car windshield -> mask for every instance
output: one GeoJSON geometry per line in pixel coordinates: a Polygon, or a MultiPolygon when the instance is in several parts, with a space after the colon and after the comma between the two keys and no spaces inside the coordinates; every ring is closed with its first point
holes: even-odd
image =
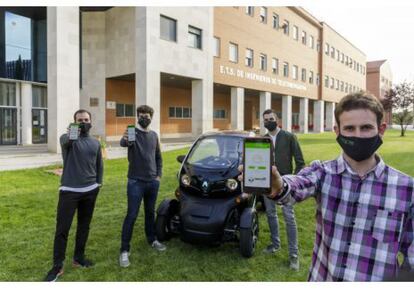
{"type": "Polygon", "coordinates": [[[238,137],[224,136],[211,136],[202,139],[197,142],[194,148],[191,152],[187,160],[188,164],[196,166],[210,169],[223,168],[228,168],[238,163],[242,154],[242,138],[238,137]]]}

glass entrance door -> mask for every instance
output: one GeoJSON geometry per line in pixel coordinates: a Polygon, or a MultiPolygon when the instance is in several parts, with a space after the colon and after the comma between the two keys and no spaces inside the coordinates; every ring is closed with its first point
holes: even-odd
{"type": "Polygon", "coordinates": [[[32,109],[32,143],[35,144],[46,143],[47,141],[47,110],[45,109],[32,109]]]}
{"type": "Polygon", "coordinates": [[[0,108],[0,145],[16,145],[17,143],[17,109],[15,108],[0,108]]]}

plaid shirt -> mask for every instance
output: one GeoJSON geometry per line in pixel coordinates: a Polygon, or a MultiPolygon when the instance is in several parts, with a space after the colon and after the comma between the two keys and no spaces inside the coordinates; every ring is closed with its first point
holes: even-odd
{"type": "Polygon", "coordinates": [[[377,166],[369,172],[362,178],[358,176],[341,156],[335,160],[325,162],[315,161],[310,166],[303,169],[296,176],[292,175],[283,176],[283,180],[288,184],[288,192],[297,203],[313,196],[317,202],[316,223],[316,237],[313,251],[312,264],[310,270],[309,281],[380,281],[396,275],[399,266],[397,258],[399,250],[404,256],[404,263],[414,269],[414,244],[413,240],[414,216],[414,207],[413,178],[406,175],[388,166],[377,156],[377,166]]]}

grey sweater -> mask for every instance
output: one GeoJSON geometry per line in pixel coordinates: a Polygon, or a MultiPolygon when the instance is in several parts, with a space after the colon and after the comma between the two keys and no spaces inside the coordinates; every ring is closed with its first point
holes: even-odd
{"type": "Polygon", "coordinates": [[[101,150],[99,141],[87,135],[83,135],[79,136],[78,140],[74,141],[69,140],[68,136],[65,132],[60,138],[60,142],[62,150],[63,164],[63,173],[61,179],[61,185],[66,187],[81,188],[93,185],[94,183],[102,184],[103,172],[103,164],[101,150]]]}
{"type": "Polygon", "coordinates": [[[135,130],[136,138],[135,142],[130,143],[121,137],[120,144],[123,147],[128,147],[128,162],[129,160],[128,178],[149,182],[153,180],[157,177],[162,177],[162,159],[158,137],[157,133],[153,131],[147,131],[149,132],[142,131],[136,128],[135,130]]]}

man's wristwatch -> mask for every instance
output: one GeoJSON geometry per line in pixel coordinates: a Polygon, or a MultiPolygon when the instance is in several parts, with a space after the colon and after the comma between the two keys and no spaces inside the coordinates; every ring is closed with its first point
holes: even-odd
{"type": "Polygon", "coordinates": [[[280,194],[279,194],[274,198],[272,199],[275,201],[279,201],[285,198],[288,194],[290,190],[290,188],[288,184],[284,181],[283,182],[283,188],[280,194]]]}

